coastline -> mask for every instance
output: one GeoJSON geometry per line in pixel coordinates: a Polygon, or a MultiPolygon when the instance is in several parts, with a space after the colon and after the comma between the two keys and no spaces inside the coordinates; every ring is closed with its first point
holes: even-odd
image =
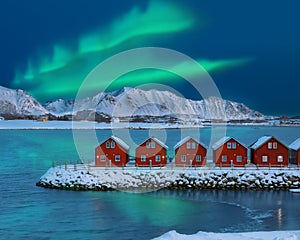
{"type": "Polygon", "coordinates": [[[260,169],[253,168],[241,169],[236,168],[220,169],[199,168],[195,169],[169,168],[165,167],[161,168],[138,168],[134,167],[118,168],[107,168],[95,167],[83,164],[75,165],[63,165],[50,168],[39,180],[36,185],[41,187],[66,190],[85,191],[109,191],[117,190],[135,192],[144,192],[158,190],[163,188],[173,190],[193,189],[194,190],[210,189],[231,190],[283,190],[296,189],[300,188],[300,171],[296,168],[290,168],[270,169],[266,168],[260,169]]]}
{"type": "Polygon", "coordinates": [[[122,129],[133,129],[137,130],[142,129],[175,129],[198,128],[220,127],[229,126],[248,126],[259,127],[263,126],[278,127],[299,127],[299,124],[287,124],[281,125],[273,122],[257,123],[252,122],[242,123],[220,123],[200,124],[196,124],[162,123],[154,123],[132,122],[119,122],[115,123],[113,122],[109,123],[101,122],[101,123],[90,121],[60,121],[56,120],[52,121],[41,122],[34,120],[0,120],[0,130],[10,129],[11,130],[41,129],[42,130],[56,130],[60,129],[64,130],[73,129],[85,129],[87,130],[92,129],[99,130],[122,129]]]}

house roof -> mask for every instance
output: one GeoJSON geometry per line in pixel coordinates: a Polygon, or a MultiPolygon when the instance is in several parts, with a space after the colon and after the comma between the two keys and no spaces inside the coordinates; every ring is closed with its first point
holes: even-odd
{"type": "Polygon", "coordinates": [[[223,137],[216,142],[212,145],[212,149],[215,150],[222,146],[223,145],[231,139],[235,140],[237,142],[244,147],[247,148],[246,146],[239,141],[238,142],[235,138],[228,136],[224,136],[226,137],[223,137]]]}
{"type": "MultiPolygon", "coordinates": [[[[113,140],[127,151],[128,151],[130,147],[129,148],[129,144],[128,146],[124,141],[117,137],[113,135],[114,136],[109,137],[113,140]]],[[[106,138],[106,140],[101,143],[101,144],[107,140],[106,138]]]]}
{"type": "Polygon", "coordinates": [[[192,136],[188,136],[184,138],[180,141],[174,146],[174,149],[176,149],[182,145],[186,142],[191,139],[200,145],[201,145],[206,148],[207,148],[205,145],[191,137],[192,136]]]}
{"type": "Polygon", "coordinates": [[[161,146],[166,149],[168,149],[168,146],[163,143],[163,142],[158,139],[154,137],[151,137],[146,140],[141,144],[140,145],[140,146],[144,143],[150,139],[151,139],[161,146]]]}
{"type": "Polygon", "coordinates": [[[266,142],[270,140],[272,137],[273,136],[264,136],[260,138],[250,145],[249,147],[253,149],[257,149],[258,148],[266,142]]]}
{"type": "Polygon", "coordinates": [[[212,145],[212,149],[215,150],[217,149],[224,144],[229,140],[232,138],[230,137],[226,136],[228,137],[223,137],[216,142],[212,145]]]}
{"type": "Polygon", "coordinates": [[[166,149],[168,149],[168,146],[163,143],[163,142],[156,138],[155,137],[151,137],[151,139],[152,139],[157,143],[166,149]]]}
{"type": "Polygon", "coordinates": [[[289,145],[289,148],[296,151],[300,149],[300,138],[297,139],[292,143],[289,145]]]}
{"type": "Polygon", "coordinates": [[[250,148],[255,150],[256,149],[257,149],[272,138],[277,139],[275,140],[284,146],[284,147],[288,149],[288,148],[284,143],[280,141],[276,138],[273,136],[264,136],[260,138],[255,142],[249,146],[250,148]]]}

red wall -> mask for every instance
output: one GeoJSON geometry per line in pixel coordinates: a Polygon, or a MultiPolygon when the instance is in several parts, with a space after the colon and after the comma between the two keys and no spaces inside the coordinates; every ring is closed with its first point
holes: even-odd
{"type": "Polygon", "coordinates": [[[237,141],[233,139],[231,139],[214,151],[214,156],[215,162],[217,166],[231,166],[231,160],[233,160],[233,165],[236,166],[245,166],[243,165],[247,164],[247,148],[242,145],[237,141]],[[229,149],[227,148],[227,144],[229,142],[231,143],[234,142],[236,143],[236,149],[229,149]],[[242,157],[242,162],[237,162],[235,157],[239,155],[243,156],[242,157]],[[226,155],[227,156],[227,160],[226,162],[222,162],[222,155],[226,155]]]}
{"type": "Polygon", "coordinates": [[[298,166],[300,166],[300,150],[299,148],[297,152],[298,154],[297,158],[298,160],[298,166]]]}
{"type": "Polygon", "coordinates": [[[149,139],[136,148],[136,165],[139,166],[150,166],[150,159],[152,162],[152,166],[162,166],[166,165],[167,158],[166,153],[166,149],[161,146],[157,143],[155,142],[155,148],[146,148],[146,144],[148,141],[152,142],[153,140],[151,139],[150,141],[149,139]],[[156,162],[155,160],[155,156],[160,154],[161,158],[160,162],[156,162]],[[141,155],[146,155],[146,161],[144,162],[141,161],[141,155]]]}
{"type": "Polygon", "coordinates": [[[277,165],[275,166],[283,165],[287,166],[288,164],[288,148],[286,147],[275,139],[276,138],[271,138],[271,139],[256,149],[252,149],[251,152],[251,156],[253,163],[259,166],[264,166],[277,165]],[[268,149],[268,143],[271,142],[277,142],[277,149],[268,149]],[[279,163],[277,161],[277,156],[281,156],[279,155],[283,156],[283,162],[279,163]],[[268,162],[262,162],[262,156],[268,156],[268,162]]]}
{"type": "Polygon", "coordinates": [[[202,166],[206,164],[206,155],[207,151],[206,148],[196,142],[192,139],[190,139],[176,149],[175,150],[175,161],[176,165],[181,166],[190,166],[190,160],[192,160],[192,166],[202,166]],[[193,148],[187,149],[187,145],[188,141],[191,145],[192,141],[196,143],[196,149],[191,149],[193,148]],[[196,155],[200,155],[201,156],[201,160],[200,162],[196,162],[196,155]],[[186,162],[182,162],[181,160],[181,156],[183,155],[186,155],[186,162]]]}
{"type": "Polygon", "coordinates": [[[110,138],[108,139],[96,148],[95,153],[95,165],[98,166],[109,166],[109,160],[111,160],[112,167],[113,166],[126,166],[127,161],[128,157],[127,151],[125,149],[115,142],[115,148],[106,148],[106,142],[109,141],[114,141],[110,138]],[[118,162],[115,161],[115,155],[120,155],[120,161],[118,162]],[[105,161],[101,161],[100,159],[101,155],[105,155],[106,156],[106,160],[105,161]]]}

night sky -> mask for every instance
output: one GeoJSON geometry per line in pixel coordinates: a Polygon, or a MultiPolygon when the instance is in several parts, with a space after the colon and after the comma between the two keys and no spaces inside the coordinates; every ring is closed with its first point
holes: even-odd
{"type": "MultiPolygon", "coordinates": [[[[0,42],[1,62],[0,85],[11,88],[20,88],[26,90],[41,102],[62,98],[67,99],[74,98],[79,87],[85,76],[99,63],[109,57],[122,51],[138,47],[162,47],[176,50],[193,58],[203,65],[215,81],[223,98],[244,103],[250,107],[265,114],[278,115],[300,115],[299,107],[300,69],[300,2],[296,0],[285,1],[263,1],[259,0],[243,1],[238,0],[220,1],[213,0],[207,1],[192,0],[172,1],[141,1],[57,0],[1,0],[0,5],[0,27],[1,35],[0,42]]],[[[189,98],[196,99],[196,94],[183,79],[171,78],[164,82],[189,98]]],[[[142,78],[145,74],[138,72],[112,85],[109,90],[116,89],[125,86],[135,86],[149,80],[142,78]]]]}

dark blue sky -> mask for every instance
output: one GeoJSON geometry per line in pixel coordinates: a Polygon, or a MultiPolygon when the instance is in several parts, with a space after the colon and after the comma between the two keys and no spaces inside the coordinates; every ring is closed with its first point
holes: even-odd
{"type": "MultiPolygon", "coordinates": [[[[296,0],[284,1],[263,1],[259,0],[245,1],[234,0],[224,1],[171,1],[171,4],[178,4],[201,20],[192,28],[168,37],[168,34],[156,36],[153,41],[131,42],[130,47],[153,46],[170,48],[184,53],[194,58],[201,58],[214,60],[223,59],[235,59],[250,58],[249,62],[240,66],[225,70],[215,71],[211,74],[224,98],[245,103],[252,108],[267,114],[275,114],[300,115],[299,101],[300,77],[300,16],[299,12],[300,2],[296,0]]],[[[137,5],[142,10],[147,8],[149,1],[118,1],[78,0],[74,1],[44,0],[29,0],[25,1],[13,0],[1,0],[0,5],[0,37],[1,62],[0,85],[8,87],[17,87],[13,82],[15,75],[16,69],[24,69],[32,55],[45,51],[57,42],[69,44],[82,35],[95,29],[104,28],[137,5]]],[[[31,93],[33,86],[20,83],[18,85],[31,93]]],[[[193,91],[186,90],[185,96],[193,98],[193,91]]],[[[183,83],[179,83],[177,88],[182,89],[183,83]]],[[[66,98],[71,96],[63,94],[59,97],[66,98]]],[[[164,4],[166,1],[156,1],[164,4]]]]}

